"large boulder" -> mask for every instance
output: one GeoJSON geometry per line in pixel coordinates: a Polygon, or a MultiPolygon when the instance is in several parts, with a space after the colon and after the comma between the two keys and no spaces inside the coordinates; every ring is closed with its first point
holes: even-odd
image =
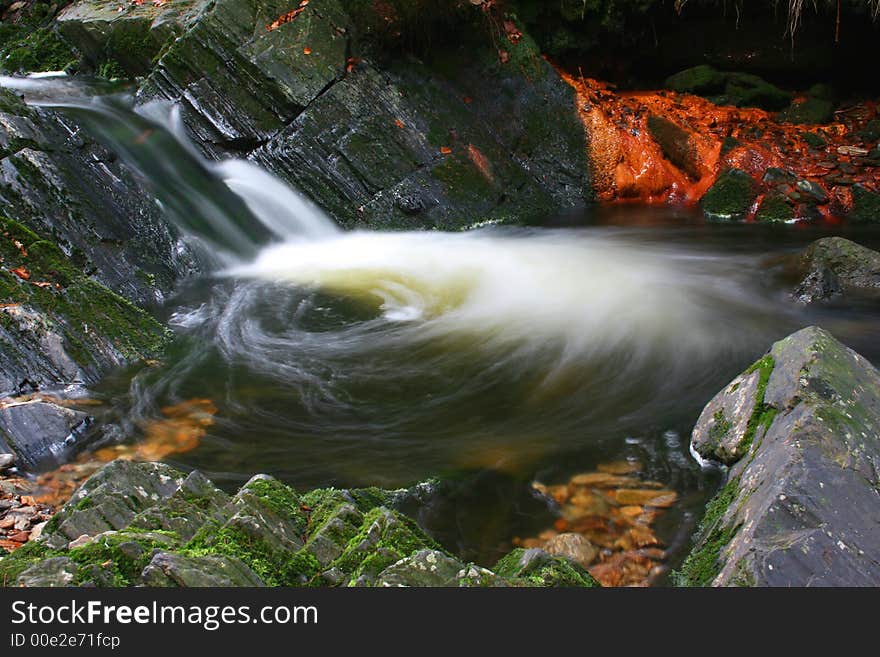
{"type": "Polygon", "coordinates": [[[768,354],[727,386],[707,406],[694,429],[691,446],[703,458],[728,465],[727,483],[708,506],[694,547],[678,575],[679,584],[703,586],[875,586],[880,584],[880,432],[880,371],[821,329],[810,326],[775,344],[768,354]]]}
{"type": "Polygon", "coordinates": [[[423,491],[385,491],[377,489],[320,489],[301,494],[265,474],[254,477],[231,498],[196,471],[186,475],[162,464],[114,461],[93,475],[48,523],[39,537],[0,561],[0,585],[67,586],[73,585],[124,586],[443,586],[466,587],[507,586],[597,586],[596,582],[573,560],[538,550],[516,551],[498,564],[498,572],[465,562],[448,553],[397,507],[423,491]]]}
{"type": "Polygon", "coordinates": [[[802,278],[794,292],[794,296],[803,303],[808,303],[826,300],[843,295],[880,295],[880,253],[841,237],[821,238],[813,243],[802,253],[799,264],[802,278]]]}

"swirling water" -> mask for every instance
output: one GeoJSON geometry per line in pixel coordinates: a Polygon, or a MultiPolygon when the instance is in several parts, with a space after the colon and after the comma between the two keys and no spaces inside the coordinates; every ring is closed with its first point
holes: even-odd
{"type": "MultiPolygon", "coordinates": [[[[788,258],[815,237],[843,229],[710,225],[685,212],[623,206],[576,217],[550,218],[543,226],[482,228],[460,233],[341,231],[297,192],[248,161],[206,162],[181,136],[173,108],[154,106],[135,112],[120,99],[77,100],[65,86],[65,96],[37,100],[76,114],[142,173],[183,233],[214,255],[211,272],[184,284],[163,310],[178,336],[162,366],[111,376],[102,391],[125,435],[135,434],[165,407],[193,398],[211,398],[219,412],[198,448],[173,458],[178,465],[198,468],[231,486],[258,472],[271,472],[297,487],[373,485],[406,486],[438,475],[462,482],[460,500],[434,521],[438,534],[466,556],[490,562],[515,534],[540,528],[549,515],[525,493],[531,479],[559,480],[604,461],[631,458],[645,463],[647,474],[679,491],[682,502],[667,515],[664,538],[680,551],[718,477],[694,464],[687,450],[689,433],[704,404],[739,371],[761,356],[774,340],[817,322],[877,363],[880,328],[877,307],[806,309],[789,299],[788,258]]],[[[878,236],[865,228],[853,235],[868,246],[878,244],[878,236]]]]}

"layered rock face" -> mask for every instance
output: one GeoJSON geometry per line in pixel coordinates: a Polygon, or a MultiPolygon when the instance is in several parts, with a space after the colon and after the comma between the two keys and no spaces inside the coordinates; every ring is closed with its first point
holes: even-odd
{"type": "MultiPolygon", "coordinates": [[[[27,107],[9,91],[0,90],[0,249],[0,398],[45,393],[63,396],[66,389],[94,384],[106,370],[158,354],[166,339],[166,330],[142,308],[161,301],[178,279],[194,270],[194,261],[181,246],[158,205],[134,175],[70,119],[52,111],[27,107]]],[[[0,403],[0,451],[15,451],[20,465],[29,469],[55,466],[64,459],[90,423],[88,416],[42,400],[20,400],[0,403]]]]}
{"type": "Polygon", "coordinates": [[[62,34],[98,68],[116,49],[117,35],[139,30],[144,44],[137,58],[122,57],[112,60],[133,76],[151,71],[137,94],[140,102],[162,99],[178,103],[190,135],[209,157],[242,156],[259,163],[299,189],[346,226],[457,228],[483,221],[530,220],[582,205],[592,197],[583,126],[577,118],[574,93],[542,58],[532,40],[518,32],[500,36],[499,50],[493,50],[478,13],[462,24],[457,46],[446,44],[423,61],[399,56],[392,64],[376,64],[359,46],[370,38],[368,26],[356,19],[362,10],[334,0],[314,0],[291,10],[290,2],[223,0],[167,3],[162,9],[129,8],[112,18],[100,2],[77,2],[58,18],[62,34]]]}
{"type": "Polygon", "coordinates": [[[115,461],[92,476],[44,528],[40,537],[0,561],[0,583],[7,586],[56,586],[79,585],[118,586],[455,586],[597,586],[595,581],[578,563],[537,550],[516,550],[500,560],[493,570],[461,562],[434,542],[410,519],[394,509],[408,497],[407,491],[321,489],[301,495],[269,476],[256,476],[230,497],[197,472],[186,475],[162,464],[115,461]]]}
{"type": "Polygon", "coordinates": [[[728,482],[708,507],[696,544],[678,576],[681,583],[689,585],[744,586],[867,586],[880,584],[880,433],[880,371],[820,328],[810,327],[775,344],[768,354],[721,391],[705,408],[693,432],[692,447],[701,457],[728,465],[728,482]]]}

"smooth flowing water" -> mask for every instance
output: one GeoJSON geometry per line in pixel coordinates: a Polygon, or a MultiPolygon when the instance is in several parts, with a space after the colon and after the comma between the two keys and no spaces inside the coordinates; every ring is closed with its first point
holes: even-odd
{"type": "MultiPolygon", "coordinates": [[[[126,435],[136,435],[166,408],[192,399],[209,398],[219,410],[198,447],[172,460],[233,486],[256,472],[269,472],[302,489],[317,486],[407,486],[435,476],[459,482],[458,492],[427,522],[442,540],[466,557],[489,563],[508,548],[511,537],[541,530],[553,516],[527,493],[530,481],[558,482],[603,462],[630,459],[643,463],[645,475],[679,492],[680,500],[657,527],[663,539],[680,555],[706,500],[717,484],[717,472],[701,469],[688,454],[689,433],[703,406],[722,387],[778,339],[804,326],[818,323],[877,363],[880,356],[877,306],[804,308],[790,299],[789,257],[815,238],[844,228],[707,224],[689,212],[628,206],[598,209],[584,216],[549,217],[543,226],[486,227],[461,233],[341,231],[300,195],[248,161],[206,162],[181,138],[172,109],[155,105],[135,113],[117,98],[85,102],[56,96],[41,101],[71,111],[138,168],[183,232],[215,254],[212,271],[185,283],[162,310],[178,336],[162,366],[116,373],[101,391],[126,435]]],[[[864,228],[849,235],[869,246],[880,245],[880,236],[864,228]]]]}

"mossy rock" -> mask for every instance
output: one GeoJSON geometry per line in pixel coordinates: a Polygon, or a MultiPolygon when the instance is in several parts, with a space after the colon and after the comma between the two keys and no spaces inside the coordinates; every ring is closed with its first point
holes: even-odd
{"type": "Polygon", "coordinates": [[[782,121],[789,123],[811,125],[826,124],[833,120],[835,105],[831,100],[811,97],[794,103],[780,113],[778,118],[782,121]]]}
{"type": "Polygon", "coordinates": [[[517,548],[496,563],[492,570],[498,575],[514,583],[545,587],[599,587],[600,585],[582,566],[564,557],[552,556],[540,549],[529,549],[517,548]]]}
{"type": "Polygon", "coordinates": [[[789,223],[795,219],[796,213],[794,208],[783,194],[774,192],[766,195],[759,205],[755,218],[757,221],[767,223],[789,223]]]}
{"type": "Polygon", "coordinates": [[[744,219],[751,209],[757,196],[757,192],[755,182],[749,174],[739,169],[734,168],[722,172],[716,181],[703,197],[701,201],[702,208],[706,216],[711,219],[722,220],[739,220],[744,219]]]}
{"type": "Polygon", "coordinates": [[[848,216],[851,221],[861,223],[880,223],[880,194],[873,192],[861,185],[857,185],[853,187],[853,208],[848,216]]]}
{"type": "Polygon", "coordinates": [[[678,92],[704,96],[715,95],[723,92],[726,84],[726,76],[713,67],[705,64],[683,70],[667,78],[664,83],[664,87],[678,92]]]}
{"type": "Polygon", "coordinates": [[[756,75],[744,73],[727,73],[724,94],[727,103],[742,107],[755,107],[771,111],[783,109],[791,102],[792,94],[779,88],[756,75]]]}

